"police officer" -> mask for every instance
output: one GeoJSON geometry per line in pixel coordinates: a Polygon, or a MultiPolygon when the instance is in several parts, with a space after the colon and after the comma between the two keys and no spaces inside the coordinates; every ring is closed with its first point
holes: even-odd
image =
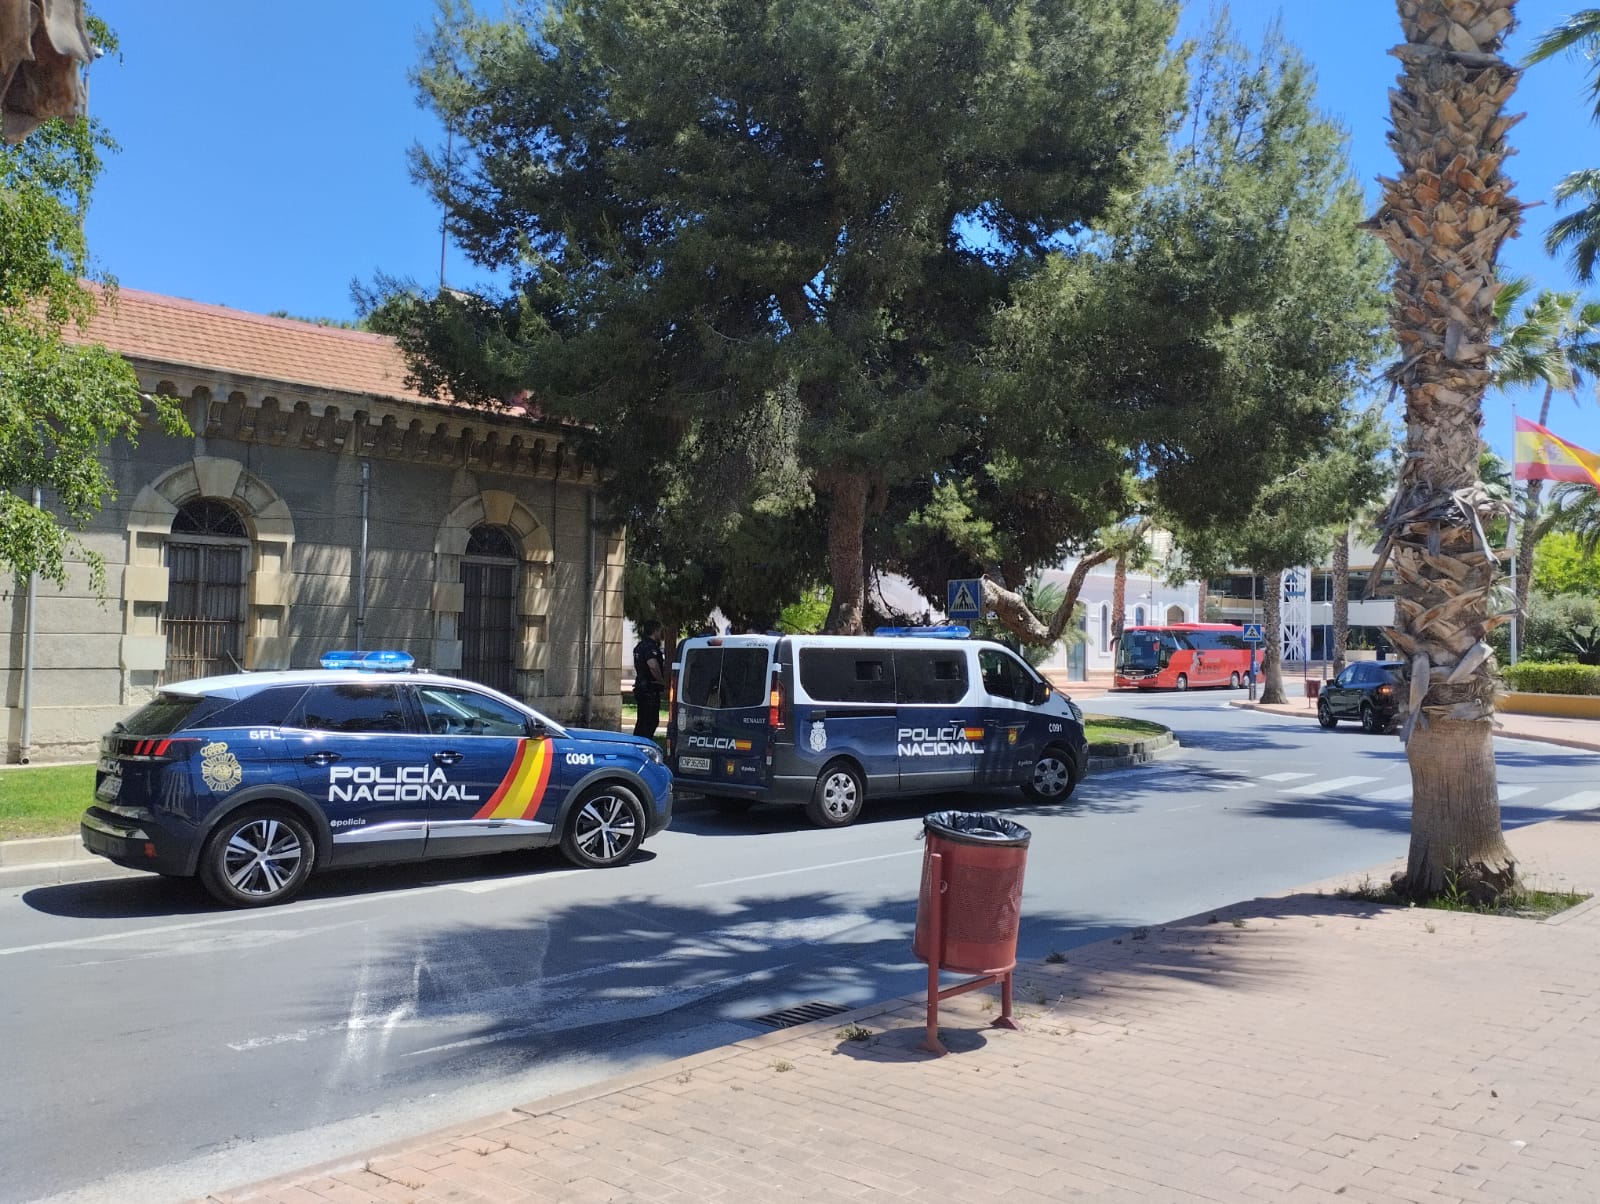
{"type": "Polygon", "coordinates": [[[664,655],[659,639],[663,629],[659,621],[652,619],[642,625],[642,637],[633,650],[634,672],[634,693],[637,710],[637,718],[633,734],[653,739],[659,722],[662,696],[666,686],[664,655]]]}

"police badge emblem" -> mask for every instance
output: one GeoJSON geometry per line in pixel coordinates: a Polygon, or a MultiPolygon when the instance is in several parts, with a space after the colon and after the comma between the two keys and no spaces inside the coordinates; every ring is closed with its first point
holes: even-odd
{"type": "Polygon", "coordinates": [[[238,786],[242,780],[242,770],[236,757],[229,751],[227,743],[218,741],[204,746],[200,750],[202,759],[201,770],[203,781],[214,791],[226,792],[238,786]]]}
{"type": "Polygon", "coordinates": [[[809,736],[809,745],[812,751],[821,752],[827,747],[827,741],[825,723],[821,721],[816,721],[811,724],[809,736]]]}

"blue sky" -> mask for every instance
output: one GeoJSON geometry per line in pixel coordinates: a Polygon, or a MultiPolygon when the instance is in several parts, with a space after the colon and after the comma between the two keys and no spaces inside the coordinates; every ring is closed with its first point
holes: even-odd
{"type": "MultiPolygon", "coordinates": [[[[123,147],[108,165],[89,215],[88,235],[97,266],[130,287],[258,312],[282,310],[304,317],[353,318],[350,283],[381,271],[432,286],[440,275],[440,212],[408,176],[404,152],[414,142],[435,143],[440,130],[417,105],[406,76],[434,10],[433,0],[161,0],[91,0],[121,39],[121,59],[104,59],[91,70],[91,107],[123,147]]],[[[1235,0],[1232,20],[1252,43],[1274,16],[1317,70],[1319,104],[1350,131],[1352,169],[1375,205],[1378,176],[1397,169],[1387,143],[1387,95],[1399,65],[1386,51],[1401,39],[1393,0],[1235,0]]],[[[1510,135],[1518,153],[1508,166],[1519,199],[1532,204],[1521,236],[1501,253],[1506,269],[1553,288],[1573,288],[1564,267],[1545,256],[1539,243],[1554,213],[1553,184],[1570,169],[1600,166],[1600,128],[1589,121],[1582,64],[1560,61],[1527,71],[1510,107],[1528,116],[1510,135]]],[[[1549,423],[1559,434],[1600,451],[1600,410],[1591,384],[1578,405],[1557,398],[1549,423]]],[[[1576,0],[1521,0],[1510,54],[1519,58],[1533,39],[1582,5],[1576,0]]],[[[1486,438],[1503,456],[1510,451],[1510,404],[1493,396],[1485,402],[1486,438]]],[[[449,253],[444,274],[452,284],[472,284],[475,272],[459,254],[449,253]]],[[[1183,32],[1197,33],[1207,25],[1209,4],[1188,3],[1183,32]]],[[[1522,397],[1518,410],[1536,415],[1538,397],[1522,397]]]]}

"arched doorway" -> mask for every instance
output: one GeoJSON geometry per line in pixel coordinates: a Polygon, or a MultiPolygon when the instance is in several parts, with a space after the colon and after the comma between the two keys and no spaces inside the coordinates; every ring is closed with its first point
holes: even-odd
{"type": "Polygon", "coordinates": [[[242,670],[246,612],[246,585],[252,547],[240,512],[220,499],[201,497],[179,506],[164,548],[169,590],[161,618],[166,644],[165,684],[242,670]]]}
{"type": "Polygon", "coordinates": [[[519,559],[516,536],[506,527],[494,524],[480,524],[472,528],[461,562],[461,580],[464,596],[459,631],[462,647],[461,676],[507,693],[514,693],[518,626],[517,599],[519,559]]]}

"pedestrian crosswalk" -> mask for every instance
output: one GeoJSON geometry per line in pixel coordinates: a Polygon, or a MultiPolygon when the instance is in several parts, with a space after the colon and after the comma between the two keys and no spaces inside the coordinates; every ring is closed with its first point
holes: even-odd
{"type": "MultiPolygon", "coordinates": [[[[1250,790],[1275,796],[1286,802],[1321,800],[1344,803],[1354,801],[1366,804],[1407,804],[1413,795],[1409,775],[1398,780],[1393,776],[1355,775],[1321,778],[1312,772],[1286,771],[1256,775],[1207,766],[1179,767],[1169,763],[1141,777],[1143,784],[1193,792],[1234,792],[1250,790]]],[[[1502,806],[1515,802],[1515,811],[1574,812],[1600,808],[1600,789],[1571,790],[1573,783],[1570,779],[1564,782],[1499,784],[1498,797],[1502,806]]]]}

